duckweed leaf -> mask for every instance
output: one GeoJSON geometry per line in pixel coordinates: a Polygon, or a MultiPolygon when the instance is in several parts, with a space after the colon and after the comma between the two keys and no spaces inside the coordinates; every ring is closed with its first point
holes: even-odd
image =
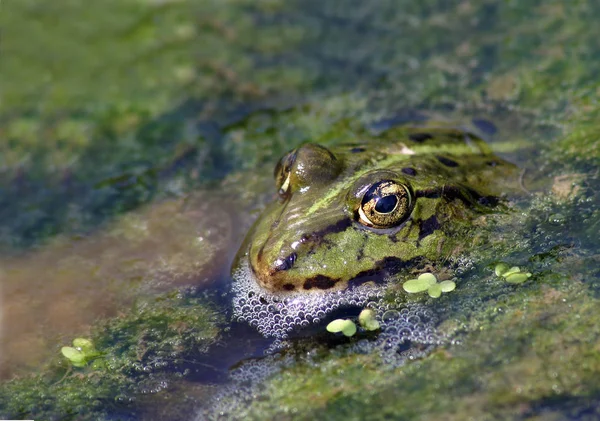
{"type": "Polygon", "coordinates": [[[357,330],[355,323],[350,320],[346,319],[337,319],[327,324],[326,330],[332,333],[342,332],[344,335],[349,337],[354,335],[357,330]]]}
{"type": "Polygon", "coordinates": [[[417,279],[420,281],[427,281],[429,285],[433,285],[437,283],[437,278],[431,273],[427,272],[418,276],[417,279]]]}
{"type": "Polygon", "coordinates": [[[347,320],[343,319],[336,319],[328,324],[326,328],[327,331],[332,333],[336,333],[341,332],[346,325],[347,320]]]}
{"type": "Polygon", "coordinates": [[[76,349],[71,347],[62,347],[61,349],[61,353],[68,359],[72,361],[77,361],[77,360],[81,361],[85,358],[84,357],[82,353],[76,349]]]}
{"type": "Polygon", "coordinates": [[[430,287],[429,279],[423,279],[425,280],[417,279],[412,279],[407,281],[403,284],[403,288],[406,292],[411,293],[418,293],[426,290],[430,287]]]}
{"type": "Polygon", "coordinates": [[[518,273],[520,272],[520,268],[516,266],[513,266],[502,274],[503,277],[506,278],[512,274],[518,273]]]}
{"type": "Polygon", "coordinates": [[[429,286],[428,290],[427,290],[430,297],[435,298],[436,298],[440,297],[442,292],[442,288],[440,284],[435,284],[430,286],[429,286]]]}
{"type": "Polygon", "coordinates": [[[510,274],[505,278],[508,283],[515,284],[519,284],[524,282],[532,275],[529,273],[523,273],[519,272],[517,273],[512,273],[510,274]]]}
{"type": "Polygon", "coordinates": [[[363,309],[359,315],[358,320],[360,325],[366,330],[371,331],[376,330],[380,328],[380,324],[375,318],[375,311],[368,309],[363,309]]]}
{"type": "Polygon", "coordinates": [[[446,281],[442,281],[439,285],[441,287],[441,291],[444,292],[444,293],[453,291],[456,287],[456,285],[453,281],[447,280],[446,281]]]}
{"type": "Polygon", "coordinates": [[[84,354],[96,352],[93,344],[90,340],[83,338],[75,338],[72,343],[73,343],[73,347],[80,349],[84,354]]]}
{"type": "Polygon", "coordinates": [[[73,365],[77,367],[81,367],[85,366],[86,361],[85,360],[85,355],[77,349],[70,347],[62,347],[61,352],[73,365]]]}
{"type": "Polygon", "coordinates": [[[495,273],[497,276],[501,276],[509,270],[509,268],[508,264],[504,263],[500,263],[495,266],[495,273]]]}
{"type": "Polygon", "coordinates": [[[350,337],[354,335],[356,333],[357,329],[355,323],[350,320],[346,320],[346,322],[347,322],[342,330],[342,332],[345,336],[350,337]]]}

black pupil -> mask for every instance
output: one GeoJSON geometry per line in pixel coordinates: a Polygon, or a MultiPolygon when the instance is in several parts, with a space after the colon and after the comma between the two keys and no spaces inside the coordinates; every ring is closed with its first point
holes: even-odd
{"type": "Polygon", "coordinates": [[[375,206],[375,211],[383,214],[392,212],[396,206],[398,199],[395,195],[390,195],[383,197],[378,200],[375,206]]]}

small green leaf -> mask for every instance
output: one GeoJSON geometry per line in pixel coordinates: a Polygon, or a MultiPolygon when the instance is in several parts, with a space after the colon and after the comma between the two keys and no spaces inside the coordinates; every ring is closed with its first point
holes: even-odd
{"type": "Polygon", "coordinates": [[[529,278],[528,273],[524,273],[518,272],[520,273],[513,273],[505,277],[506,281],[507,282],[513,284],[520,284],[524,282],[529,278]]]}
{"type": "Polygon", "coordinates": [[[377,330],[380,329],[380,323],[376,320],[375,319],[371,321],[364,326],[363,326],[366,330],[371,331],[377,330]]]}
{"type": "Polygon", "coordinates": [[[442,281],[439,285],[441,287],[441,291],[444,292],[444,293],[453,291],[456,287],[456,285],[453,281],[447,280],[446,281],[442,281]]]}
{"type": "Polygon", "coordinates": [[[366,330],[371,331],[376,330],[380,328],[380,324],[375,318],[375,311],[368,309],[363,309],[359,315],[358,320],[360,325],[366,330]]]}
{"type": "Polygon", "coordinates": [[[502,262],[502,263],[497,264],[495,267],[495,274],[498,276],[502,276],[503,274],[509,270],[509,268],[508,264],[502,262]]]}
{"type": "Polygon", "coordinates": [[[76,349],[71,347],[62,347],[61,349],[61,353],[75,365],[77,363],[84,363],[85,359],[85,357],[83,353],[76,349]]]}
{"type": "Polygon", "coordinates": [[[442,287],[439,285],[441,284],[436,284],[429,286],[428,290],[427,290],[430,297],[435,298],[436,298],[440,297],[442,292],[442,287]]]}
{"type": "Polygon", "coordinates": [[[93,344],[90,340],[83,338],[75,338],[73,341],[73,345],[74,347],[79,349],[84,353],[91,353],[95,351],[94,345],[93,344]]]}
{"type": "Polygon", "coordinates": [[[403,288],[406,292],[411,293],[418,293],[427,290],[430,285],[429,280],[427,279],[423,280],[419,279],[412,279],[407,281],[403,284],[403,288]]]}
{"type": "Polygon", "coordinates": [[[327,331],[332,333],[336,333],[341,332],[346,324],[346,320],[344,319],[336,319],[328,324],[326,328],[327,331]]]}
{"type": "Polygon", "coordinates": [[[342,330],[342,332],[345,336],[350,337],[354,335],[356,333],[357,329],[355,323],[350,320],[346,320],[346,324],[342,330]]]}
{"type": "Polygon", "coordinates": [[[435,285],[433,284],[437,283],[437,278],[431,273],[427,272],[418,276],[417,279],[421,281],[427,281],[429,285],[435,285]]]}
{"type": "Polygon", "coordinates": [[[326,330],[332,333],[342,332],[344,335],[349,337],[354,335],[357,330],[355,323],[350,320],[346,319],[337,319],[327,324],[326,330]]]}
{"type": "Polygon", "coordinates": [[[520,268],[516,266],[513,266],[502,274],[503,277],[506,278],[512,274],[518,273],[520,272],[520,268]]]}

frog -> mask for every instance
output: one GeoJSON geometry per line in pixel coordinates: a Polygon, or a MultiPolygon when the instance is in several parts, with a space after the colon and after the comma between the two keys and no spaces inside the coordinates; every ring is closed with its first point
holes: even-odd
{"type": "Polygon", "coordinates": [[[407,125],[356,141],[324,146],[315,142],[306,142],[285,154],[277,163],[274,170],[276,194],[249,231],[235,260],[233,271],[246,268],[260,289],[271,294],[317,294],[321,292],[342,291],[367,283],[381,282],[403,271],[424,270],[451,260],[467,245],[475,223],[487,214],[506,210],[507,178],[514,180],[517,170],[515,165],[495,155],[481,135],[472,130],[447,124],[429,123],[425,125],[407,125]]]}

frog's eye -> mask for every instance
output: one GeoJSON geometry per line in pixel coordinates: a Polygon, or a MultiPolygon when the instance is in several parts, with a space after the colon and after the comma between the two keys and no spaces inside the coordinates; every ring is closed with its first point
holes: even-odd
{"type": "Polygon", "coordinates": [[[410,213],[412,199],[408,187],[391,180],[386,180],[375,183],[371,186],[364,195],[358,210],[359,222],[366,226],[374,228],[390,228],[398,225],[406,219],[410,213]]]}
{"type": "Polygon", "coordinates": [[[297,156],[297,151],[293,150],[288,153],[280,159],[276,166],[274,171],[274,175],[279,196],[283,198],[290,193],[290,189],[291,171],[297,156]]]}

